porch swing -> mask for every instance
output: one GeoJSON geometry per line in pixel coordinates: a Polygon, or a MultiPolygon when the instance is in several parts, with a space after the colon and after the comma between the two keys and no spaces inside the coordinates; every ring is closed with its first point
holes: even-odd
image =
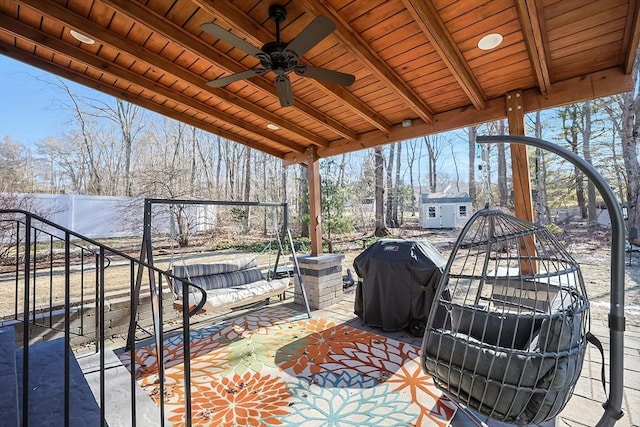
{"type": "Polygon", "coordinates": [[[220,311],[247,307],[261,303],[268,303],[270,298],[277,297],[283,300],[285,291],[292,286],[294,269],[289,267],[279,267],[280,259],[284,251],[284,246],[282,242],[282,233],[274,214],[270,238],[260,251],[233,257],[227,257],[204,263],[188,263],[181,251],[180,256],[180,262],[175,262],[173,244],[168,272],[176,278],[172,282],[171,288],[176,301],[173,305],[180,310],[185,299],[182,294],[183,284],[181,279],[204,290],[206,294],[206,299],[195,287],[191,286],[188,298],[190,307],[199,306],[204,298],[203,310],[220,311]],[[262,266],[258,264],[258,259],[268,254],[268,265],[264,275],[262,266]],[[277,242],[277,255],[273,264],[271,255],[274,248],[274,241],[277,242]]]}
{"type": "MultiPolygon", "coordinates": [[[[188,318],[208,308],[212,311],[221,311],[247,306],[260,301],[265,301],[274,296],[284,296],[285,291],[290,290],[291,274],[295,275],[298,284],[296,288],[300,290],[305,304],[307,315],[311,319],[311,313],[290,230],[288,228],[287,203],[159,199],[144,199],[144,216],[143,235],[140,259],[143,264],[154,265],[152,234],[152,206],[157,205],[208,206],[247,206],[273,208],[275,217],[277,209],[281,209],[283,219],[282,224],[275,220],[278,249],[274,265],[270,266],[265,277],[257,263],[257,256],[239,256],[209,263],[188,264],[183,260],[182,266],[174,263],[172,254],[170,269],[167,273],[174,298],[174,307],[180,308],[183,313],[183,322],[188,322],[188,318]],[[278,267],[284,252],[284,247],[281,238],[287,236],[293,267],[284,269],[278,267]]],[[[154,328],[157,342],[161,342],[161,315],[160,310],[164,284],[158,283],[150,272],[149,281],[154,328]]],[[[132,348],[137,329],[144,329],[138,326],[136,312],[143,281],[143,267],[138,270],[136,282],[133,290],[134,302],[130,322],[126,349],[132,348]]]]}
{"type": "MultiPolygon", "coordinates": [[[[588,342],[598,342],[589,332],[589,304],[579,265],[547,229],[490,208],[486,207],[473,215],[461,231],[444,271],[428,319],[422,346],[421,360],[424,371],[433,377],[436,385],[463,408],[472,410],[491,419],[520,425],[539,424],[555,417],[566,405],[578,380],[588,342]]],[[[612,330],[612,365],[612,383],[601,425],[613,425],[621,416],[622,380],[617,377],[622,368],[621,334],[612,330]]],[[[546,148],[574,162],[573,155],[557,147],[548,148],[547,142],[521,137],[517,141],[546,148]]],[[[612,298],[617,300],[622,283],[613,283],[621,277],[615,270],[619,265],[612,262],[612,298]]],[[[611,328],[625,328],[614,317],[610,314],[611,328]]],[[[590,168],[587,175],[596,182],[599,174],[590,168]]],[[[495,142],[497,138],[481,137],[478,142],[495,142]]],[[[501,137],[498,142],[513,142],[510,137],[501,137]]],[[[607,188],[600,183],[596,187],[607,192],[607,188]]],[[[618,249],[612,248],[612,261],[618,249]]],[[[611,199],[609,188],[605,200],[611,199]]]]}

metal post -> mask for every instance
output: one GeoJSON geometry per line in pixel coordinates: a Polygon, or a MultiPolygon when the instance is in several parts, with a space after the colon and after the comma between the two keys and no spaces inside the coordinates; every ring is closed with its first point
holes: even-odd
{"type": "Polygon", "coordinates": [[[512,135],[504,136],[477,136],[477,143],[495,143],[499,142],[514,143],[519,143],[545,149],[567,160],[580,169],[593,183],[600,193],[607,207],[610,216],[612,229],[611,255],[610,300],[610,310],[608,318],[610,334],[610,387],[608,400],[603,405],[605,411],[596,427],[613,426],[623,415],[621,407],[623,397],[624,339],[625,322],[624,313],[625,237],[624,224],[622,210],[613,191],[606,181],[592,165],[572,152],[550,142],[535,138],[512,135]]]}
{"type": "Polygon", "coordinates": [[[307,296],[306,291],[304,286],[302,274],[301,274],[294,245],[292,237],[291,232],[288,228],[287,230],[288,238],[290,245],[293,260],[294,264],[295,270],[301,290],[305,305],[308,316],[308,318],[312,318],[307,296]]]}

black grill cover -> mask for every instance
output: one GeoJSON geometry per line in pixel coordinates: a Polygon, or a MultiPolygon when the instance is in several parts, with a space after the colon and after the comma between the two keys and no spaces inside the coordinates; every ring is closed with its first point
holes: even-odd
{"type": "Polygon", "coordinates": [[[362,283],[358,283],[354,307],[355,314],[360,317],[365,325],[380,327],[387,331],[401,330],[414,320],[426,323],[429,312],[442,271],[446,264],[446,260],[439,251],[425,240],[401,240],[383,239],[372,245],[354,259],[354,268],[362,283]]]}

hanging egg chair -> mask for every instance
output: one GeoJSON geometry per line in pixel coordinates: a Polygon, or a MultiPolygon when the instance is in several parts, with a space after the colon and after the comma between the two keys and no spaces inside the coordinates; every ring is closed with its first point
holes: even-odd
{"type": "Polygon", "coordinates": [[[422,368],[433,377],[438,387],[454,400],[492,419],[522,425],[537,424],[553,418],[564,408],[579,377],[586,348],[589,325],[589,305],[579,266],[547,229],[489,208],[476,212],[462,230],[439,283],[427,323],[422,348],[422,368]]]}

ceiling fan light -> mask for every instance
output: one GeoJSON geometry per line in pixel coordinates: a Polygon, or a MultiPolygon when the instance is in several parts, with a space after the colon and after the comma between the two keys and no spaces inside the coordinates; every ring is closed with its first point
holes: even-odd
{"type": "Polygon", "coordinates": [[[477,45],[479,49],[484,50],[490,50],[495,48],[499,46],[503,41],[503,36],[498,33],[493,33],[486,35],[479,40],[477,45]]]}
{"type": "Polygon", "coordinates": [[[91,38],[72,29],[70,29],[70,35],[75,39],[82,43],[89,44],[91,44],[90,45],[95,43],[95,40],[91,38]]]}

